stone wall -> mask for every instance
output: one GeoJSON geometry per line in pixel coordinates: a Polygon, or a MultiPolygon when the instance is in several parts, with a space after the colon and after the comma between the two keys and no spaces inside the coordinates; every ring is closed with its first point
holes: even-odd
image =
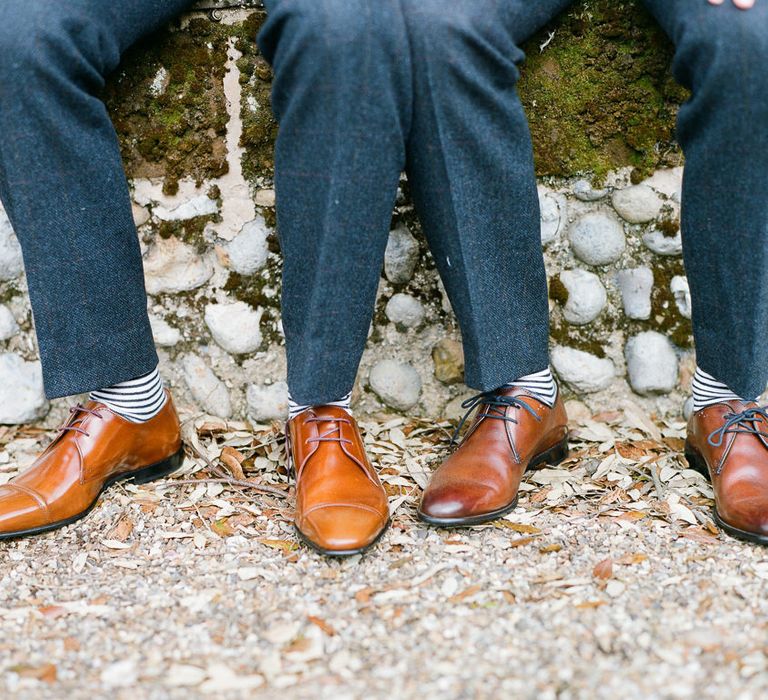
{"type": "MultiPolygon", "coordinates": [[[[583,3],[529,41],[521,88],[534,136],[542,210],[542,240],[550,281],[552,362],[566,389],[592,405],[631,398],[665,412],[679,410],[692,363],[689,297],[680,254],[679,220],[681,157],[672,140],[675,111],[685,95],[669,76],[670,46],[637,3],[595,0],[583,3]]],[[[103,94],[116,126],[133,190],[134,212],[144,255],[150,314],[164,372],[181,400],[213,414],[264,421],[281,417],[285,410],[285,364],[279,314],[280,266],[272,184],[272,147],[277,128],[269,108],[270,70],[253,41],[264,14],[260,9],[191,12],[175,25],[131,49],[103,94]]],[[[463,384],[459,333],[403,185],[395,211],[374,320],[354,397],[361,412],[388,407],[428,416],[455,415],[468,390],[463,384]]],[[[0,339],[7,353],[0,356],[0,422],[58,419],[64,402],[57,402],[52,412],[42,399],[31,318],[18,247],[6,219],[0,214],[0,339]]]]}

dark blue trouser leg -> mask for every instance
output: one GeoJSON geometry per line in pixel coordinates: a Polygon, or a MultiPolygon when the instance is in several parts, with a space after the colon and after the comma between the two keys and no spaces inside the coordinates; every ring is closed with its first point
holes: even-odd
{"type": "Polygon", "coordinates": [[[157,360],[146,312],[146,299],[139,246],[131,214],[130,200],[115,133],[103,103],[97,96],[106,75],[117,66],[122,51],[144,34],[156,29],[190,4],[190,0],[1,0],[0,15],[0,196],[22,246],[47,395],[51,398],[79,393],[134,377],[152,369],[157,360]]]}
{"type": "Polygon", "coordinates": [[[408,176],[416,205],[440,273],[461,327],[465,352],[466,384],[485,391],[548,366],[548,313],[547,286],[540,239],[540,219],[531,141],[526,117],[516,91],[519,63],[525,58],[518,45],[569,5],[572,0],[471,0],[404,0],[413,55],[414,85],[414,123],[407,142],[408,176]]]}
{"type": "Polygon", "coordinates": [[[764,390],[768,376],[768,302],[766,295],[768,276],[768,3],[761,1],[750,11],[740,11],[730,4],[714,8],[703,0],[644,0],[678,47],[673,65],[676,78],[692,90],[692,97],[680,110],[677,134],[686,158],[682,210],[682,229],[684,260],[691,288],[693,324],[698,365],[742,396],[752,398],[764,390]]]}
{"type": "Polygon", "coordinates": [[[400,174],[404,166],[404,143],[411,107],[411,81],[410,56],[398,0],[355,2],[348,0],[267,0],[268,18],[258,38],[260,48],[274,68],[272,105],[280,126],[275,155],[275,170],[279,236],[284,259],[282,315],[287,347],[288,383],[293,397],[299,404],[319,404],[340,398],[351,390],[369,329],[400,174]]]}
{"type": "Polygon", "coordinates": [[[466,351],[467,384],[484,390],[547,366],[547,298],[539,231],[538,204],[527,123],[515,91],[517,61],[523,57],[516,44],[568,5],[571,0],[461,0],[449,3],[432,0],[378,0],[372,3],[343,0],[267,0],[269,15],[258,42],[274,69],[273,105],[280,127],[276,151],[276,185],[280,239],[285,261],[282,310],[288,357],[288,382],[295,400],[304,404],[321,403],[346,394],[352,386],[369,328],[399,173],[406,165],[421,218],[462,329],[466,351]]]}

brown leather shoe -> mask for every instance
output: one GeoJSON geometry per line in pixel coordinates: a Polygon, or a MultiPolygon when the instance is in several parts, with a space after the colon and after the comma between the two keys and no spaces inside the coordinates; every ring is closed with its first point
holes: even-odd
{"type": "Polygon", "coordinates": [[[469,410],[457,428],[456,435],[474,408],[478,409],[473,423],[456,450],[433,474],[423,494],[418,512],[420,518],[431,524],[445,526],[473,525],[496,519],[516,508],[520,480],[527,469],[546,464],[556,465],[568,455],[567,415],[560,394],[552,408],[541,402],[529,392],[520,388],[508,388],[493,392],[484,392],[463,403],[469,410]]]}
{"type": "Polygon", "coordinates": [[[0,487],[0,539],[7,539],[46,532],[74,522],[87,515],[107,487],[119,480],[131,479],[136,483],[145,483],[171,473],[181,465],[182,457],[179,420],[169,393],[168,400],[159,414],[145,423],[133,423],[114,413],[102,403],[90,401],[72,408],[70,418],[53,441],[28,469],[0,487]]]}
{"type": "Polygon", "coordinates": [[[734,537],[761,544],[768,544],[768,407],[759,407],[757,403],[731,400],[706,407],[694,413],[689,420],[685,455],[691,467],[701,472],[711,480],[715,495],[715,520],[723,530],[734,537]]]}
{"type": "Polygon", "coordinates": [[[318,551],[329,556],[348,556],[362,552],[374,544],[383,534],[389,522],[388,499],[377,474],[367,458],[361,436],[354,418],[343,409],[333,406],[319,406],[305,411],[288,421],[286,430],[289,461],[296,476],[296,501],[295,526],[302,539],[318,551]]]}

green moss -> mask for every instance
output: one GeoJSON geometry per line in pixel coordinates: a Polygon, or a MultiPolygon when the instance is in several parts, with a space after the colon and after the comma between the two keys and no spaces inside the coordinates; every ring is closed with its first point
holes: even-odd
{"type": "Polygon", "coordinates": [[[195,247],[199,254],[203,254],[208,248],[208,242],[205,238],[204,233],[205,226],[210,222],[218,220],[218,215],[214,214],[212,215],[200,216],[190,219],[178,221],[161,221],[157,229],[157,235],[164,239],[175,237],[195,247]]]}
{"type": "Polygon", "coordinates": [[[680,225],[678,221],[673,219],[664,219],[657,224],[656,226],[662,233],[665,237],[674,238],[678,233],[680,229],[680,225]]]}
{"type": "Polygon", "coordinates": [[[680,313],[670,287],[672,278],[676,276],[683,276],[685,272],[682,259],[676,258],[667,258],[659,261],[653,267],[654,287],[651,299],[652,306],[651,317],[654,329],[669,336],[673,343],[679,347],[690,349],[693,345],[692,327],[691,320],[683,317],[680,313]]]}
{"type": "Polygon", "coordinates": [[[555,274],[550,280],[549,287],[549,297],[554,301],[563,306],[567,303],[569,296],[569,292],[561,280],[559,274],[555,274]]]}
{"type": "Polygon", "coordinates": [[[5,283],[0,290],[0,304],[6,304],[11,301],[14,297],[19,296],[21,293],[14,284],[10,283],[5,283]]]}
{"type": "Polygon", "coordinates": [[[241,301],[245,302],[255,309],[264,309],[261,324],[263,340],[266,344],[281,343],[282,339],[276,328],[276,323],[280,316],[280,296],[279,281],[281,277],[281,260],[275,256],[269,256],[266,267],[258,273],[253,275],[242,275],[232,271],[222,289],[241,301]]]}
{"type": "Polygon", "coordinates": [[[537,170],[540,175],[570,176],[582,171],[594,172],[599,178],[612,168],[628,165],[634,166],[639,178],[658,167],[679,164],[681,155],[673,143],[673,127],[678,106],[686,93],[675,84],[669,72],[671,48],[665,35],[639,3],[625,0],[590,0],[566,14],[531,40],[526,47],[529,58],[523,69],[520,92],[529,117],[534,144],[537,170]],[[554,30],[554,37],[544,50],[539,50],[554,30]]]}
{"type": "MultiPolygon", "coordinates": [[[[681,156],[672,139],[676,110],[686,94],[670,76],[671,47],[666,37],[637,0],[585,0],[542,31],[525,46],[529,58],[522,70],[520,92],[530,120],[539,175],[571,176],[579,172],[593,172],[600,176],[616,166],[634,166],[633,178],[639,179],[656,167],[680,164],[681,156]],[[554,36],[543,51],[539,49],[554,30],[554,36]]],[[[179,177],[190,176],[199,181],[224,174],[227,168],[224,138],[227,116],[222,84],[227,44],[232,36],[243,56],[237,61],[243,90],[241,144],[245,149],[243,168],[247,180],[263,183],[273,177],[273,147],[278,127],[270,108],[271,70],[254,41],[267,13],[255,10],[239,25],[221,25],[204,18],[193,19],[183,31],[164,30],[146,39],[127,52],[122,63],[103,92],[119,135],[127,170],[131,176],[165,176],[167,193],[174,192],[179,177]],[[151,89],[161,67],[168,73],[163,87],[154,94],[151,89]]]]}
{"type": "Polygon", "coordinates": [[[605,339],[594,323],[583,326],[571,325],[561,317],[557,317],[550,320],[550,338],[553,344],[565,346],[584,351],[603,359],[606,355],[604,347],[605,339]]]}
{"type": "Polygon", "coordinates": [[[271,111],[270,100],[272,73],[271,68],[267,62],[259,53],[255,39],[266,16],[266,12],[258,11],[253,13],[240,25],[236,28],[236,48],[243,54],[238,64],[243,92],[241,115],[243,126],[240,144],[245,150],[242,165],[245,178],[253,182],[259,179],[272,179],[274,164],[274,144],[277,134],[277,123],[271,111]]]}
{"type": "Polygon", "coordinates": [[[228,34],[226,29],[206,19],[191,20],[188,28],[183,31],[164,30],[148,37],[127,51],[120,66],[107,83],[103,95],[119,136],[123,158],[128,172],[133,177],[165,177],[165,192],[170,195],[176,191],[179,177],[190,176],[198,181],[223,175],[227,170],[225,136],[227,115],[222,83],[228,34]],[[166,78],[153,88],[162,68],[166,78]]]}

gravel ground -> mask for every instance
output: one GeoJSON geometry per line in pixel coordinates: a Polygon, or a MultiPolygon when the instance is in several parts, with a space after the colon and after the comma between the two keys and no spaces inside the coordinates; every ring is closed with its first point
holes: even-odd
{"type": "MultiPolygon", "coordinates": [[[[370,452],[381,470],[395,515],[393,527],[372,553],[342,561],[328,560],[298,545],[291,526],[291,492],[283,466],[278,426],[250,426],[204,417],[184,416],[189,456],[179,477],[140,488],[130,485],[113,488],[84,522],[52,534],[0,545],[0,695],[30,698],[193,698],[197,697],[332,698],[765,698],[767,691],[768,551],[718,534],[710,519],[711,489],[680,460],[684,424],[645,414],[638,405],[626,401],[616,412],[593,415],[582,403],[569,403],[574,438],[572,458],[558,468],[530,473],[516,512],[480,529],[429,529],[415,519],[415,503],[427,475],[448,449],[449,426],[379,414],[363,420],[370,452]]],[[[28,463],[52,433],[28,426],[0,431],[0,482],[28,463]]]]}

